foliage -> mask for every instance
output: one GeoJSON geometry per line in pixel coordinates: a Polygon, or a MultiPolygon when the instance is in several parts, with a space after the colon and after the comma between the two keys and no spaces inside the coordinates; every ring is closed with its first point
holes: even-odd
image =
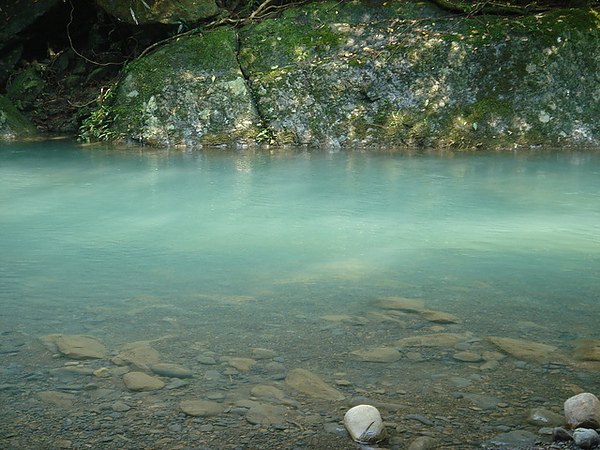
{"type": "Polygon", "coordinates": [[[108,88],[103,90],[97,100],[98,105],[87,118],[83,120],[79,130],[79,136],[81,140],[88,142],[94,140],[107,141],[114,140],[118,137],[116,132],[110,128],[117,117],[112,109],[112,105],[114,101],[115,93],[114,88],[108,88]]]}

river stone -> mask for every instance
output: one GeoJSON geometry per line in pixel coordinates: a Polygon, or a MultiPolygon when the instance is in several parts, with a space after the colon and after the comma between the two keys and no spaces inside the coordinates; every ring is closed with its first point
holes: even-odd
{"type": "Polygon", "coordinates": [[[251,390],[251,395],[263,399],[280,401],[284,399],[285,395],[283,391],[275,387],[266,385],[256,385],[251,390]]]}
{"type": "Polygon", "coordinates": [[[362,444],[370,444],[378,442],[385,438],[385,430],[381,416],[377,408],[373,406],[364,404],[355,406],[347,411],[344,417],[344,424],[353,440],[362,444]]]}
{"type": "Polygon", "coordinates": [[[576,445],[583,449],[589,449],[594,447],[600,443],[600,437],[596,431],[592,429],[584,428],[576,428],[573,433],[573,438],[576,445]]]}
{"type": "Polygon", "coordinates": [[[464,362],[479,362],[483,360],[481,354],[469,351],[461,351],[453,354],[453,358],[456,360],[464,362]]]}
{"type": "Polygon", "coordinates": [[[510,448],[526,448],[536,443],[537,437],[535,434],[524,430],[515,430],[509,432],[500,434],[492,438],[490,442],[491,444],[510,448]]]}
{"type": "Polygon", "coordinates": [[[600,361],[600,340],[588,339],[582,339],[575,342],[575,350],[574,355],[576,359],[583,360],[600,361]]]}
{"type": "Polygon", "coordinates": [[[588,393],[581,393],[571,397],[564,402],[564,412],[568,424],[572,429],[577,428],[600,428],[600,402],[594,394],[588,393]]]}
{"type": "Polygon", "coordinates": [[[565,417],[562,415],[546,409],[544,408],[534,408],[529,414],[527,421],[531,424],[540,427],[559,427],[565,423],[565,417]]]}
{"type": "Polygon", "coordinates": [[[452,348],[459,343],[472,338],[471,333],[437,333],[433,334],[430,334],[405,338],[397,341],[397,346],[402,348],[405,347],[435,347],[452,348]]]}
{"type": "Polygon", "coordinates": [[[128,349],[120,353],[112,359],[112,362],[118,365],[130,365],[141,370],[150,370],[151,366],[158,363],[160,359],[160,353],[148,345],[141,345],[141,346],[128,349]]]}
{"type": "Polygon", "coordinates": [[[150,365],[151,370],[155,373],[161,376],[169,377],[174,378],[189,378],[193,377],[193,372],[188,368],[184,366],[176,364],[162,363],[150,365]]]}
{"type": "Polygon", "coordinates": [[[164,387],[165,383],[161,380],[155,377],[153,377],[142,372],[129,372],[122,377],[126,387],[130,390],[135,391],[150,391],[162,389],[164,387]]]}
{"type": "Polygon", "coordinates": [[[454,315],[447,313],[439,311],[427,310],[419,311],[419,315],[425,319],[431,322],[449,324],[461,323],[461,319],[454,315]]]}
{"type": "Polygon", "coordinates": [[[417,299],[412,299],[401,297],[385,297],[376,299],[373,303],[374,306],[381,309],[391,310],[396,310],[412,312],[419,312],[423,311],[424,307],[424,301],[417,299]]]}
{"type": "Polygon", "coordinates": [[[228,361],[228,365],[244,373],[250,371],[251,367],[258,363],[256,360],[249,358],[230,358],[228,361]]]}
{"type": "Polygon", "coordinates": [[[429,450],[434,449],[438,446],[438,441],[432,437],[428,436],[421,436],[412,441],[409,446],[407,450],[429,450]]]}
{"type": "Polygon", "coordinates": [[[498,398],[493,396],[471,393],[463,394],[463,398],[471,402],[475,407],[483,410],[487,410],[496,408],[503,401],[498,398]]]}
{"type": "Polygon", "coordinates": [[[314,398],[329,400],[340,401],[345,398],[341,392],[329,386],[319,377],[315,374],[305,369],[298,368],[289,371],[284,381],[292,388],[297,391],[314,398]]]}
{"type": "Polygon", "coordinates": [[[275,425],[283,424],[286,421],[285,416],[287,412],[287,407],[263,404],[259,404],[251,407],[246,414],[245,417],[248,422],[252,424],[275,425]]]}
{"type": "Polygon", "coordinates": [[[264,359],[271,359],[277,356],[277,352],[273,350],[264,348],[256,348],[252,349],[252,358],[259,360],[264,359]]]}
{"type": "Polygon", "coordinates": [[[179,410],[185,414],[190,416],[199,417],[215,416],[223,412],[223,406],[220,404],[213,401],[199,400],[183,400],[179,405],[179,410]]]}
{"type": "Polygon", "coordinates": [[[492,343],[519,360],[534,362],[543,362],[555,359],[561,359],[560,353],[556,347],[549,345],[525,340],[492,336],[486,338],[492,343]]]}
{"type": "Polygon", "coordinates": [[[389,363],[398,361],[402,358],[402,354],[395,348],[383,347],[378,348],[358,350],[350,352],[350,355],[354,357],[355,360],[366,362],[374,362],[389,363]]]}
{"type": "Polygon", "coordinates": [[[49,404],[56,407],[63,408],[67,409],[73,407],[73,402],[76,398],[74,395],[66,393],[54,391],[42,391],[37,394],[40,399],[45,403],[49,404]]]}
{"type": "Polygon", "coordinates": [[[56,346],[61,353],[70,358],[77,359],[101,359],[107,357],[107,350],[100,340],[94,337],[81,335],[61,335],[56,341],[56,346]]]}

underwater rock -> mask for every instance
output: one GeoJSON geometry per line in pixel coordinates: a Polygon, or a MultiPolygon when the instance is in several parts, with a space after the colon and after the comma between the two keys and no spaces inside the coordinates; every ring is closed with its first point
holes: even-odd
{"type": "Polygon", "coordinates": [[[490,444],[498,446],[502,446],[506,448],[525,448],[530,446],[534,444],[538,436],[528,431],[522,430],[514,430],[509,432],[497,435],[491,439],[490,444]]]}
{"type": "Polygon", "coordinates": [[[74,395],[66,393],[54,391],[42,391],[37,394],[40,399],[45,403],[56,407],[63,408],[69,408],[73,407],[73,402],[76,398],[74,395]]]}
{"type": "Polygon", "coordinates": [[[456,345],[474,337],[469,333],[437,333],[433,334],[430,334],[405,338],[397,341],[397,346],[401,348],[406,347],[435,347],[452,348],[456,345]]]}
{"type": "Polygon", "coordinates": [[[492,336],[491,336],[486,339],[510,355],[520,360],[532,362],[540,362],[549,361],[555,359],[562,359],[562,356],[557,347],[545,344],[525,340],[492,336]]]}
{"type": "Polygon", "coordinates": [[[453,359],[463,362],[479,362],[483,360],[481,354],[469,351],[459,351],[461,352],[457,352],[453,355],[453,359]]]}
{"type": "Polygon", "coordinates": [[[533,425],[541,427],[559,427],[565,423],[565,417],[562,415],[546,409],[544,408],[534,408],[530,413],[528,417],[527,422],[533,425]]]}
{"type": "Polygon", "coordinates": [[[437,440],[429,436],[421,436],[412,441],[409,446],[407,450],[430,450],[435,448],[438,444],[437,440]]]}
{"type": "Polygon", "coordinates": [[[583,449],[587,449],[592,448],[596,446],[600,443],[600,437],[596,431],[592,429],[584,428],[576,428],[573,433],[573,438],[576,445],[583,449]]]}
{"type": "Polygon", "coordinates": [[[140,370],[150,370],[151,366],[158,363],[160,359],[160,353],[148,345],[143,344],[138,347],[131,348],[120,353],[111,360],[117,365],[130,365],[140,370]]]}
{"type": "Polygon", "coordinates": [[[262,359],[271,359],[277,356],[277,352],[273,350],[264,348],[256,348],[252,349],[252,358],[259,360],[262,359]]]}
{"type": "Polygon", "coordinates": [[[385,429],[378,409],[370,405],[357,405],[347,411],[344,417],[344,424],[353,440],[362,444],[369,444],[379,442],[385,438],[385,429]]]}
{"type": "Polygon", "coordinates": [[[329,400],[339,401],[345,398],[341,392],[329,386],[319,377],[315,374],[307,370],[298,368],[289,371],[285,379],[286,383],[292,388],[297,391],[314,398],[329,400]]]}
{"type": "Polygon", "coordinates": [[[582,339],[575,342],[575,348],[574,357],[579,360],[590,361],[600,361],[600,340],[588,339],[582,339]]]}
{"type": "Polygon", "coordinates": [[[252,424],[277,425],[285,423],[285,415],[287,412],[287,408],[280,406],[261,404],[251,407],[246,414],[245,417],[248,422],[252,424]]]}
{"type": "Polygon", "coordinates": [[[258,385],[251,388],[251,393],[253,396],[267,400],[281,401],[285,396],[284,392],[276,387],[265,385],[258,385]]]}
{"type": "Polygon", "coordinates": [[[419,311],[419,315],[425,319],[431,322],[448,324],[455,323],[460,323],[463,321],[456,316],[451,314],[439,311],[427,310],[419,311]]]}
{"type": "Polygon", "coordinates": [[[567,399],[564,404],[564,413],[568,424],[570,428],[600,428],[600,401],[593,393],[581,393],[567,399]]]}
{"type": "Polygon", "coordinates": [[[101,359],[107,357],[107,350],[100,340],[92,336],[76,335],[61,335],[56,339],[55,343],[60,353],[70,358],[77,359],[101,359]]]}
{"type": "Polygon", "coordinates": [[[380,347],[382,348],[377,348],[358,350],[350,352],[350,355],[355,359],[359,361],[368,362],[375,362],[386,363],[395,362],[401,359],[402,355],[397,349],[393,348],[385,347],[380,347]]]}
{"type": "Polygon", "coordinates": [[[179,405],[179,410],[185,414],[190,416],[199,417],[204,417],[217,415],[223,412],[223,406],[218,403],[213,401],[201,400],[183,400],[179,405]]]}
{"type": "Polygon", "coordinates": [[[151,370],[158,375],[167,377],[176,378],[189,378],[193,377],[193,373],[191,370],[184,366],[176,364],[162,363],[150,365],[151,370]]]}
{"type": "Polygon", "coordinates": [[[257,364],[256,360],[249,358],[230,358],[228,361],[228,365],[244,373],[250,371],[251,367],[257,364]]]}
{"type": "Polygon", "coordinates": [[[389,310],[389,309],[412,312],[421,312],[424,308],[424,301],[417,299],[412,299],[401,297],[386,297],[382,298],[379,298],[374,301],[373,304],[377,308],[389,310]]]}
{"type": "Polygon", "coordinates": [[[123,380],[127,389],[134,391],[150,391],[162,389],[164,387],[165,383],[161,380],[155,377],[153,377],[142,372],[129,372],[123,376],[123,380]]]}

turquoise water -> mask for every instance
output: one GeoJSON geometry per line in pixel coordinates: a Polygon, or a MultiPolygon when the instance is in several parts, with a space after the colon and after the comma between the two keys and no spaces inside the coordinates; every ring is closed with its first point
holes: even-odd
{"type": "Polygon", "coordinates": [[[153,151],[136,148],[85,147],[59,141],[47,143],[4,145],[0,150],[0,275],[1,323],[4,330],[18,329],[31,334],[93,332],[115,343],[160,333],[189,320],[201,309],[214,326],[228,304],[258,324],[270,320],[285,326],[285,319],[314,318],[329,314],[363,315],[376,297],[399,296],[426,300],[428,307],[460,316],[476,333],[518,335],[517,322],[528,321],[566,333],[569,338],[600,338],[596,323],[600,286],[600,153],[585,151],[561,152],[545,151],[496,153],[248,151],[153,151]],[[148,325],[126,326],[137,314],[147,314],[148,325]]]}

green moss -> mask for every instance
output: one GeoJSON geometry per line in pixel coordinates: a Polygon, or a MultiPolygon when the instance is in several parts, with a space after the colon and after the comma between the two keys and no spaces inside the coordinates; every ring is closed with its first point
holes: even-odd
{"type": "Polygon", "coordinates": [[[36,130],[33,124],[19,112],[11,102],[4,96],[0,95],[0,139],[5,138],[28,137],[36,134],[36,130]]]}

